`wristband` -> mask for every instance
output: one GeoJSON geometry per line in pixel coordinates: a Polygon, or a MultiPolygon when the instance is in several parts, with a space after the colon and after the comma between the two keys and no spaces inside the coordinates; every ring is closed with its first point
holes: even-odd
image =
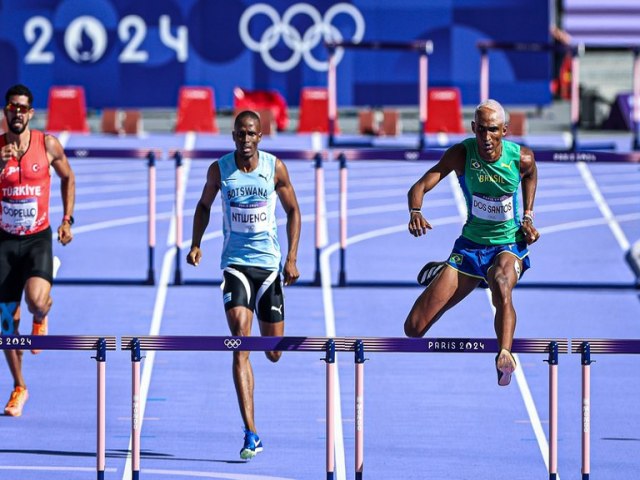
{"type": "Polygon", "coordinates": [[[63,224],[64,222],[68,222],[71,227],[74,223],[74,217],[71,215],[64,215],[62,219],[63,224]]]}
{"type": "Polygon", "coordinates": [[[523,216],[522,220],[523,222],[527,221],[532,224],[534,223],[533,220],[533,215],[529,213],[525,213],[523,216]]]}
{"type": "Polygon", "coordinates": [[[421,208],[410,208],[410,213],[421,213],[421,208]]]}

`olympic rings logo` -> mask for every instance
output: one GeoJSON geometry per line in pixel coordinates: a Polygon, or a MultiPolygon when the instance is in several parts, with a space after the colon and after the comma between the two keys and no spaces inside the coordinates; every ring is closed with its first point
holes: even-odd
{"type": "Polygon", "coordinates": [[[224,345],[229,349],[237,349],[241,344],[242,343],[240,339],[237,339],[229,338],[224,340],[224,345]]]}
{"type": "MultiPolygon", "coordinates": [[[[323,17],[313,5],[306,3],[300,3],[290,6],[281,17],[273,7],[264,3],[258,3],[248,8],[242,15],[239,22],[239,34],[245,46],[255,52],[259,52],[266,65],[273,70],[279,72],[287,72],[296,67],[302,59],[311,68],[317,71],[328,71],[328,61],[318,60],[311,51],[322,42],[338,42],[343,40],[342,34],[332,23],[335,17],[340,14],[345,14],[351,17],[355,25],[355,31],[351,40],[356,43],[362,41],[365,29],[365,22],[361,13],[354,5],[347,3],[338,3],[327,10],[323,17]],[[249,32],[249,25],[252,19],[259,15],[266,15],[272,24],[264,32],[259,40],[254,39],[249,32]],[[292,52],[290,57],[285,60],[277,60],[272,56],[271,51],[281,40],[292,52]],[[291,24],[291,20],[297,15],[307,15],[314,24],[302,32],[291,24]]],[[[344,49],[337,47],[335,55],[336,65],[340,62],[344,54],[344,49]]]]}

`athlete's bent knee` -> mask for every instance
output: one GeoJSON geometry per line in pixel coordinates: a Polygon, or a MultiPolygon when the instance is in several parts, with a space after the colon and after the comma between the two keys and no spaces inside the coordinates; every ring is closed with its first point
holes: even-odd
{"type": "Polygon", "coordinates": [[[274,363],[279,361],[282,355],[282,351],[266,351],[265,354],[268,359],[272,362],[274,362],[274,363]]]}
{"type": "Polygon", "coordinates": [[[422,332],[416,328],[415,324],[409,320],[411,319],[409,317],[405,322],[404,327],[404,331],[406,336],[409,337],[422,337],[422,332]]]}
{"type": "Polygon", "coordinates": [[[38,318],[42,318],[46,316],[51,308],[53,301],[51,296],[44,297],[35,299],[26,299],[28,308],[31,313],[38,318]]]}

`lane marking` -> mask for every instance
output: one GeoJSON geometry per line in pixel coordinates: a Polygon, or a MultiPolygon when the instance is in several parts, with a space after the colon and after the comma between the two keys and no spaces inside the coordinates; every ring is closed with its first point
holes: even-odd
{"type": "MultiPolygon", "coordinates": [[[[96,467],[78,467],[48,466],[38,466],[22,465],[20,466],[0,466],[0,470],[34,471],[47,471],[78,472],[96,472],[96,467]]],[[[105,472],[111,472],[109,473],[117,472],[117,468],[105,468],[105,472]]]]}
{"type": "Polygon", "coordinates": [[[242,474],[210,472],[172,470],[150,469],[143,469],[140,473],[147,474],[168,475],[175,476],[207,478],[230,480],[296,480],[288,477],[280,477],[252,474],[242,474]]]}
{"type": "MultiPolygon", "coordinates": [[[[149,335],[159,335],[167,295],[170,276],[174,259],[176,255],[176,249],[171,247],[171,240],[175,238],[175,206],[172,218],[167,240],[168,251],[164,254],[160,276],[158,283],[155,303],[150,327],[149,331],[149,335]]],[[[145,352],[145,361],[142,368],[140,387],[140,393],[139,406],[140,410],[139,421],[139,429],[142,430],[153,368],[156,355],[155,349],[145,352]]],[[[132,476],[132,438],[130,433],[129,440],[128,452],[122,479],[125,480],[131,480],[132,476]]],[[[185,138],[185,149],[192,149],[195,143],[195,134],[187,134],[185,138]]],[[[185,189],[188,179],[187,175],[183,175],[181,188],[185,189]]],[[[184,170],[188,173],[188,168],[184,170]]]]}
{"type": "Polygon", "coordinates": [[[630,244],[626,236],[622,230],[613,213],[609,207],[596,182],[587,164],[583,162],[578,162],[576,165],[585,183],[604,218],[606,219],[609,227],[621,248],[626,253],[630,248],[630,244]]]}
{"type": "MultiPolygon", "coordinates": [[[[339,373],[339,353],[335,354],[335,381],[334,394],[331,400],[333,404],[335,419],[334,425],[335,439],[334,445],[335,465],[335,474],[337,480],[346,480],[346,463],[344,443],[343,421],[341,407],[341,395],[339,373]]],[[[339,242],[323,249],[320,255],[320,269],[322,293],[325,321],[325,331],[327,337],[336,337],[335,313],[335,309],[333,301],[330,262],[330,257],[340,246],[339,242]]]]}

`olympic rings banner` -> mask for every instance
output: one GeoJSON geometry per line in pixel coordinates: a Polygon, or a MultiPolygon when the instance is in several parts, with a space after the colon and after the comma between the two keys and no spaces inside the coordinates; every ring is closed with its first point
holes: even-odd
{"type": "MultiPolygon", "coordinates": [[[[33,88],[36,108],[45,108],[49,89],[53,85],[84,85],[89,107],[175,107],[180,85],[208,85],[214,88],[217,108],[231,107],[233,88],[274,89],[283,94],[290,105],[297,105],[302,87],[327,85],[327,57],[325,41],[382,41],[405,42],[430,39],[435,46],[429,62],[429,84],[433,86],[458,86],[465,104],[476,104],[479,99],[479,53],[475,44],[479,40],[547,42],[550,13],[547,1],[513,0],[401,0],[397,2],[324,0],[300,1],[262,0],[0,0],[0,89],[19,81],[33,88]]],[[[417,105],[418,61],[415,52],[344,50],[338,49],[338,105],[417,105]]],[[[503,103],[548,104],[551,61],[546,54],[495,52],[491,59],[491,90],[503,103]]]]}

